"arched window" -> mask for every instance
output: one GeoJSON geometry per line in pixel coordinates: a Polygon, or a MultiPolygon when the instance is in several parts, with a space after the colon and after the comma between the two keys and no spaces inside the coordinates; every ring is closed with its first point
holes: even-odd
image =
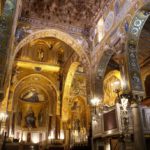
{"type": "Polygon", "coordinates": [[[102,17],[98,22],[97,26],[98,36],[98,42],[100,42],[104,36],[104,21],[102,17]]]}
{"type": "Polygon", "coordinates": [[[95,39],[95,45],[96,45],[101,41],[104,36],[104,21],[102,17],[98,22],[95,30],[96,34],[95,39]]]}
{"type": "Polygon", "coordinates": [[[146,97],[150,97],[150,75],[148,75],[145,80],[145,89],[146,97]]]}

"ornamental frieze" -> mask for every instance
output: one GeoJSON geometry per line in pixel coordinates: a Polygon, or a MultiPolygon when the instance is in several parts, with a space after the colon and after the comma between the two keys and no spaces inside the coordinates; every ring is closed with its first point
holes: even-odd
{"type": "Polygon", "coordinates": [[[127,44],[127,49],[126,53],[128,65],[128,72],[129,70],[128,76],[129,74],[130,90],[134,93],[138,93],[138,91],[143,91],[142,82],[141,83],[140,68],[138,62],[138,44],[141,32],[141,29],[142,31],[144,25],[150,14],[147,12],[143,10],[144,11],[139,11],[134,18],[131,24],[129,31],[128,39],[127,44]]]}
{"type": "Polygon", "coordinates": [[[74,34],[76,35],[81,34],[79,35],[83,35],[85,36],[89,34],[89,28],[82,28],[71,25],[55,24],[57,23],[46,21],[44,21],[40,19],[30,18],[20,17],[19,21],[25,23],[27,23],[33,26],[35,26],[35,28],[37,28],[42,29],[44,25],[45,28],[55,28],[60,30],[65,31],[70,34],[74,35],[74,34]]]}

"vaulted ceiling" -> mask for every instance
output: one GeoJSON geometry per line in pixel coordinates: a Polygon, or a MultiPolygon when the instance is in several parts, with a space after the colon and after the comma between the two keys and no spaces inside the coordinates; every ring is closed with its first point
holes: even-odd
{"type": "Polygon", "coordinates": [[[23,0],[23,6],[22,17],[31,18],[41,19],[45,21],[49,21],[54,23],[67,24],[76,26],[84,28],[89,27],[90,27],[95,23],[93,22],[97,22],[97,17],[99,16],[101,8],[103,8],[107,0],[23,0]]]}
{"type": "Polygon", "coordinates": [[[55,38],[41,38],[36,40],[35,40],[24,46],[21,50],[17,55],[17,60],[31,61],[35,63],[39,62],[46,65],[47,64],[56,65],[60,65],[61,63],[61,66],[65,65],[65,64],[68,60],[70,56],[74,53],[73,49],[63,42],[55,38]]]}

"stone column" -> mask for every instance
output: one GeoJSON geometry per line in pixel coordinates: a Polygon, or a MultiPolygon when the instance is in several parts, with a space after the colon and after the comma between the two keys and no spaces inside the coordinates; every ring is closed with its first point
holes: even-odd
{"type": "MultiPolygon", "coordinates": [[[[49,133],[51,136],[53,130],[54,137],[53,137],[55,140],[56,136],[56,117],[57,116],[53,115],[49,118],[51,118],[49,121],[50,125],[49,123],[49,133]],[[50,122],[51,120],[51,124],[50,122]]],[[[53,140],[52,138],[51,140],[53,140]]]]}
{"type": "Polygon", "coordinates": [[[55,133],[55,137],[57,140],[60,135],[60,116],[58,115],[56,115],[56,122],[55,126],[56,124],[55,130],[56,128],[55,133]]]}
{"type": "MultiPolygon", "coordinates": [[[[110,140],[107,138],[105,141],[105,148],[103,149],[107,150],[111,150],[110,140]]],[[[121,150],[122,150],[122,149],[121,148],[121,150]]]]}
{"type": "Polygon", "coordinates": [[[143,11],[138,11],[132,20],[130,24],[129,30],[127,38],[125,55],[126,57],[126,69],[128,79],[129,87],[128,87],[130,92],[132,93],[135,98],[135,103],[131,105],[133,116],[133,121],[134,135],[134,139],[135,149],[138,150],[143,150],[147,149],[145,147],[144,137],[141,120],[141,116],[139,106],[139,102],[142,100],[138,98],[141,97],[144,95],[144,90],[141,78],[141,75],[140,66],[138,62],[138,45],[141,33],[141,31],[142,31],[146,21],[150,15],[150,14],[145,11],[141,10],[143,11]],[[132,31],[136,31],[137,32],[132,32],[132,31]]]}
{"type": "Polygon", "coordinates": [[[140,111],[139,104],[135,102],[135,103],[131,105],[132,112],[133,118],[133,127],[134,133],[133,131],[134,137],[134,149],[137,150],[146,150],[145,142],[144,137],[143,128],[141,120],[141,115],[140,111]]]}
{"type": "Polygon", "coordinates": [[[65,129],[65,133],[64,131],[65,135],[65,139],[64,143],[66,148],[67,148],[67,150],[69,149],[71,144],[72,144],[71,141],[71,137],[70,133],[71,135],[71,130],[69,129],[65,129]]]}
{"type": "Polygon", "coordinates": [[[90,118],[91,116],[89,127],[88,141],[88,146],[89,150],[93,150],[93,135],[92,131],[93,133],[92,124],[92,113],[91,111],[90,118]]]}

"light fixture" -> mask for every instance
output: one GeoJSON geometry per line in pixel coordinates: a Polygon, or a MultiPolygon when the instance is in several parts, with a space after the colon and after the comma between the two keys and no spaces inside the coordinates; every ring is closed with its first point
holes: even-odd
{"type": "Polygon", "coordinates": [[[9,115],[5,112],[0,112],[0,122],[5,122],[8,116],[9,115]]]}
{"type": "Polygon", "coordinates": [[[112,87],[114,92],[117,93],[119,93],[121,90],[121,82],[118,78],[118,80],[116,80],[112,83],[111,84],[112,87]]]}
{"type": "Polygon", "coordinates": [[[49,141],[50,140],[56,139],[55,138],[54,130],[51,130],[50,135],[48,137],[49,141]]]}
{"type": "Polygon", "coordinates": [[[32,133],[32,142],[35,144],[39,143],[39,138],[38,133],[32,133]]]}
{"type": "Polygon", "coordinates": [[[91,98],[91,102],[92,106],[96,106],[100,103],[100,99],[96,97],[92,99],[91,98]]]}
{"type": "Polygon", "coordinates": [[[90,117],[91,115],[91,118],[89,130],[88,138],[91,139],[88,144],[89,149],[92,149],[92,144],[93,136],[92,138],[93,132],[92,134],[93,130],[92,127],[93,129],[93,124],[94,124],[96,120],[96,116],[97,112],[96,111],[96,107],[100,104],[101,100],[97,97],[93,97],[90,102],[91,102],[91,106],[92,110],[91,108],[92,111],[90,117]],[[94,109],[94,114],[92,114],[92,113],[94,109]]]}
{"type": "Polygon", "coordinates": [[[123,111],[127,111],[128,101],[128,99],[124,97],[122,97],[121,100],[121,105],[123,109],[123,111]]]}
{"type": "Polygon", "coordinates": [[[114,91],[117,95],[118,100],[117,98],[115,104],[119,99],[120,101],[120,94],[122,87],[121,89],[122,85],[121,87],[121,81],[118,79],[117,79],[112,83],[111,84],[113,91],[113,93],[114,91]]]}
{"type": "Polygon", "coordinates": [[[62,130],[60,130],[60,134],[59,138],[60,140],[64,140],[64,131],[62,130]]]}
{"type": "MultiPolygon", "coordinates": [[[[96,115],[98,115],[98,117],[100,113],[103,106],[101,105],[102,103],[101,104],[102,100],[102,99],[97,98],[99,97],[93,97],[95,98],[91,99],[91,106],[93,107],[91,107],[94,114],[93,113],[94,116],[93,117],[96,115]]],[[[93,121],[93,118],[92,119],[93,121]]]]}
{"type": "Polygon", "coordinates": [[[5,128],[5,127],[2,128],[1,124],[6,122],[6,120],[8,116],[9,115],[5,112],[0,112],[0,134],[2,134],[2,129],[4,132],[5,128]]]}

